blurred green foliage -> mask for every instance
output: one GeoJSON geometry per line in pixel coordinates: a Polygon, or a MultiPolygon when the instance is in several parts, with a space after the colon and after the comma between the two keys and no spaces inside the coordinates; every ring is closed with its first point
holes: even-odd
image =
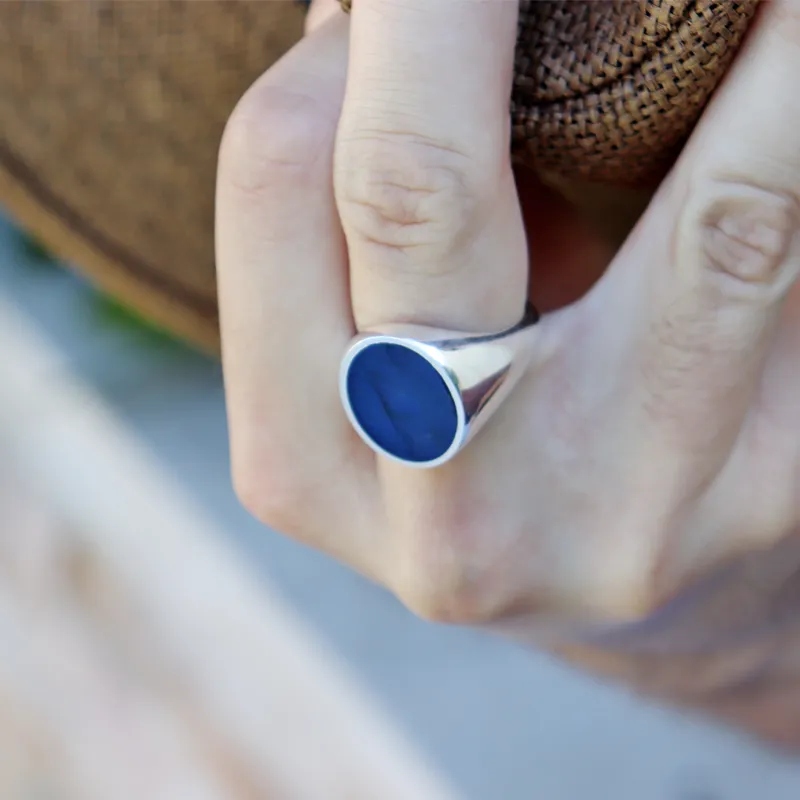
{"type": "Polygon", "coordinates": [[[43,267],[58,268],[58,261],[41,241],[26,232],[18,232],[17,239],[17,245],[27,264],[38,267],[43,267]]]}
{"type": "Polygon", "coordinates": [[[93,302],[93,309],[97,320],[101,324],[126,330],[139,338],[142,342],[156,346],[172,345],[181,345],[183,344],[170,333],[117,300],[97,292],[93,302]]]}
{"type": "MultiPolygon", "coordinates": [[[[98,324],[124,330],[138,338],[142,344],[162,347],[166,345],[182,347],[183,343],[167,331],[119,301],[102,293],[94,287],[89,287],[92,292],[91,306],[98,324]]],[[[63,268],[60,262],[39,239],[23,231],[17,231],[17,245],[21,255],[23,264],[38,269],[45,268],[59,270],[63,268]]]]}

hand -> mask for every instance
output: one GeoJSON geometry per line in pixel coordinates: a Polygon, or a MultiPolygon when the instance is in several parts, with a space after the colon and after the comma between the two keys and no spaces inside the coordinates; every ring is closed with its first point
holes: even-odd
{"type": "Polygon", "coordinates": [[[529,178],[517,185],[508,154],[508,105],[516,27],[516,2],[374,0],[356,5],[350,21],[329,4],[315,7],[315,30],[250,90],[231,117],[220,152],[217,223],[219,282],[234,480],[243,502],[263,521],[340,559],[393,590],[412,610],[429,619],[491,626],[529,637],[541,619],[591,622],[606,637],[549,643],[598,669],[682,698],[737,685],[764,674],[774,652],[730,661],[730,641],[762,642],[771,602],[800,567],[800,559],[780,560],[772,582],[757,586],[744,629],[720,607],[717,570],[737,558],[789,542],[798,525],[800,294],[797,289],[800,173],[799,15],[789,0],[766,3],[745,48],[672,173],[606,272],[603,248],[572,215],[529,178]],[[399,320],[466,331],[501,330],[520,319],[527,292],[546,311],[538,330],[530,370],[489,424],[455,460],[435,470],[416,471],[375,458],[350,428],[337,396],[338,363],[356,329],[399,320]],[[641,671],[642,654],[651,644],[659,663],[693,664],[712,651],[734,666],[686,691],[687,669],[671,686],[641,671]],[[707,591],[681,592],[710,574],[707,591]]]}

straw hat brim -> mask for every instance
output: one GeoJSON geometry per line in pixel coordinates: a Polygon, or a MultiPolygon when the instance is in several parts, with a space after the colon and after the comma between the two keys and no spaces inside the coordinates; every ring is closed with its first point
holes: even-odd
{"type": "Polygon", "coordinates": [[[213,351],[219,346],[213,249],[214,187],[217,150],[227,117],[249,85],[301,37],[305,7],[295,2],[252,0],[83,0],[79,2],[8,0],[0,5],[0,204],[56,254],[69,261],[106,291],[179,336],[213,351]]]}

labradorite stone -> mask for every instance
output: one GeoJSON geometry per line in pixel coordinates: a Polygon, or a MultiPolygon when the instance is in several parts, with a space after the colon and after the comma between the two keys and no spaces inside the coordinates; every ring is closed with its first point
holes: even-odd
{"type": "Polygon", "coordinates": [[[353,413],[361,426],[377,445],[398,458],[415,462],[427,462],[442,456],[451,446],[457,431],[457,414],[454,402],[442,377],[428,361],[413,350],[396,344],[376,343],[362,350],[351,363],[347,378],[347,391],[353,413]]]}

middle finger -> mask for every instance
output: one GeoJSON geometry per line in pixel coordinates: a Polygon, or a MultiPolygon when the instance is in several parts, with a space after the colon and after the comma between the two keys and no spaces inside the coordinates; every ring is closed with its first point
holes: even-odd
{"type": "Polygon", "coordinates": [[[335,169],[336,197],[350,253],[353,311],[358,328],[400,320],[459,330],[487,331],[507,328],[522,318],[527,284],[527,250],[509,154],[509,108],[518,9],[516,0],[357,0],[353,3],[348,84],[338,136],[335,169]]]}

